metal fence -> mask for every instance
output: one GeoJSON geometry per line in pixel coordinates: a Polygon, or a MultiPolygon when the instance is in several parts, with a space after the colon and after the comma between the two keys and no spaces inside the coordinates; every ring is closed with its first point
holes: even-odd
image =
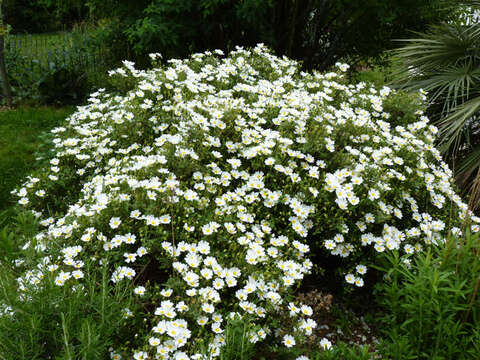
{"type": "Polygon", "coordinates": [[[16,66],[12,62],[20,64],[31,71],[63,67],[68,68],[82,69],[86,71],[92,71],[101,70],[105,68],[107,62],[108,56],[100,46],[95,46],[88,34],[84,34],[63,32],[63,33],[32,35],[33,34],[19,35],[11,35],[6,38],[5,45],[6,61],[11,62],[9,66],[16,66]]]}

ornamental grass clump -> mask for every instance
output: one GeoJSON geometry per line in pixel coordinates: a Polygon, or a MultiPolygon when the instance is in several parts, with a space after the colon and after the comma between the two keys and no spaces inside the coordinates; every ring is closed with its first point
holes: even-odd
{"type": "MultiPolygon", "coordinates": [[[[44,229],[21,246],[33,257],[17,259],[19,297],[28,302],[31,294],[49,282],[68,291],[85,291],[83,285],[95,272],[108,271],[110,285],[127,284],[142,311],[137,314],[126,308],[124,326],[133,336],[127,343],[112,339],[111,358],[205,359],[219,356],[226,341],[225,332],[228,323],[243,320],[250,343],[267,342],[288,347],[299,345],[315,328],[311,307],[295,302],[293,292],[313,267],[309,252],[334,254],[346,259],[343,275],[347,282],[362,287],[369,263],[376,253],[397,249],[406,254],[421,251],[426,245],[441,242],[447,232],[466,216],[468,210],[451,186],[451,173],[432,144],[436,130],[423,115],[420,98],[393,92],[389,88],[376,89],[364,83],[353,85],[342,75],[349,67],[338,63],[338,71],[324,74],[300,72],[297,62],[274,56],[262,44],[251,50],[239,48],[225,57],[220,50],[193,55],[187,60],[169,60],[166,66],[158,64],[151,70],[141,72],[128,62],[109,74],[132,87],[121,94],[111,94],[101,89],[91,95],[88,103],[67,119],[65,126],[54,129],[55,156],[50,159],[51,166],[35,173],[15,192],[21,205],[35,213],[44,229]],[[282,322],[283,313],[290,319],[282,322]]],[[[472,230],[477,232],[479,219],[472,215],[472,230]]],[[[8,316],[15,320],[15,309],[9,308],[8,316]]],[[[155,64],[159,55],[151,54],[155,64]]]]}

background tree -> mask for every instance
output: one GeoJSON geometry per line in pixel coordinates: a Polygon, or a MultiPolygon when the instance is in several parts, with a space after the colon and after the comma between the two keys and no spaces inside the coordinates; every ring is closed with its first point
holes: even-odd
{"type": "Polygon", "coordinates": [[[348,58],[350,62],[377,60],[382,57],[383,50],[394,47],[391,39],[407,36],[409,30],[424,31],[431,24],[439,23],[451,15],[444,5],[445,0],[319,0],[119,0],[54,0],[24,1],[6,0],[6,18],[16,32],[36,32],[58,30],[78,22],[91,22],[103,30],[97,34],[105,46],[112,47],[119,58],[125,58],[125,53],[137,60],[146,59],[149,52],[161,52],[166,57],[182,57],[191,52],[217,48],[230,51],[235,45],[250,46],[262,42],[273,48],[280,55],[286,55],[303,61],[305,68],[326,69],[342,58],[348,58]]]}
{"type": "Polygon", "coordinates": [[[128,38],[138,54],[159,50],[173,56],[184,56],[187,52],[216,48],[228,50],[235,45],[251,46],[259,42],[263,42],[274,48],[277,52],[303,61],[306,68],[328,68],[341,58],[349,57],[352,62],[380,58],[384,50],[394,47],[391,39],[404,36],[411,30],[423,31],[430,25],[446,19],[450,14],[444,6],[444,0],[368,0],[360,2],[355,0],[245,0],[241,1],[229,0],[207,0],[203,1],[185,0],[152,0],[135,22],[126,28],[128,38]]]}
{"type": "Polygon", "coordinates": [[[50,32],[69,29],[75,24],[84,21],[88,15],[88,10],[85,6],[85,1],[81,0],[4,0],[4,19],[12,28],[16,33],[37,33],[50,32]]]}
{"type": "Polygon", "coordinates": [[[0,80],[2,84],[3,92],[6,100],[6,104],[9,108],[12,104],[12,95],[7,75],[5,63],[4,52],[4,39],[6,32],[6,26],[4,25],[2,8],[3,4],[3,0],[0,0],[0,80]]]}

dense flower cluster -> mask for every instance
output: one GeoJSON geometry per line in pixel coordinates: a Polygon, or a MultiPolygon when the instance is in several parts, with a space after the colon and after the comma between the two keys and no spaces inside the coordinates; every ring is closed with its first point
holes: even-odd
{"type": "MultiPolygon", "coordinates": [[[[135,81],[135,88],[124,95],[110,95],[102,89],[91,95],[88,106],[79,107],[65,126],[54,129],[56,156],[50,160],[51,166],[28,180],[17,192],[19,203],[35,212],[45,228],[27,247],[35,247],[42,261],[18,280],[20,290],[41,285],[45,278],[52,277],[58,286],[79,286],[87,275],[84,264],[93,258],[110,269],[111,283],[130,281],[135,296],[144,299],[156,291],[152,283],[143,281],[143,270],[152,258],[168,262],[169,280],[155,299],[147,321],[153,324],[142,347],[127,354],[112,350],[112,359],[126,355],[138,359],[200,359],[218,356],[225,342],[224,333],[227,320],[241,317],[253,324],[250,341],[256,342],[272,336],[289,348],[315,328],[311,308],[286,299],[314,264],[307,258],[311,248],[354,260],[345,282],[362,286],[366,270],[364,254],[397,249],[408,254],[423,250],[424,245],[439,241],[453,224],[446,224],[449,202],[458,209],[459,218],[464,218],[468,211],[451,186],[451,173],[432,144],[436,130],[420,110],[400,126],[384,108],[397,95],[388,88],[377,90],[364,84],[348,85],[342,76],[349,66],[338,63],[339,73],[300,73],[296,62],[271,55],[261,44],[251,51],[239,48],[226,57],[219,51],[196,54],[187,60],[169,60],[169,66],[141,72],[128,62],[110,75],[135,81]],[[48,208],[58,182],[74,171],[80,194],[63,215],[51,218],[48,208]],[[295,319],[296,327],[281,330],[272,326],[277,312],[285,312],[295,319]]],[[[473,217],[472,231],[478,231],[479,218],[473,217]]],[[[332,345],[325,339],[320,346],[327,349],[332,345]]]]}

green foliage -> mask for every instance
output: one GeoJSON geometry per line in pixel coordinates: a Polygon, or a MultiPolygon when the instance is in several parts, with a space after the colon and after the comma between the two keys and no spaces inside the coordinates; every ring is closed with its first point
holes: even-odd
{"type": "Polygon", "coordinates": [[[236,316],[232,319],[228,319],[225,330],[225,346],[222,348],[219,359],[222,360],[247,360],[252,359],[254,352],[254,345],[249,340],[250,335],[249,335],[253,328],[253,326],[239,316],[236,316]]]}
{"type": "Polygon", "coordinates": [[[329,350],[314,353],[309,357],[313,360],[338,360],[370,360],[374,358],[373,355],[368,346],[365,345],[363,346],[348,344],[341,342],[333,347],[329,350]]]}
{"type": "Polygon", "coordinates": [[[62,104],[77,103],[83,99],[88,92],[88,86],[86,80],[87,74],[79,69],[70,69],[64,65],[59,67],[51,66],[49,70],[42,79],[38,82],[38,90],[41,101],[47,104],[62,104]]]}
{"type": "Polygon", "coordinates": [[[269,1],[248,0],[240,2],[215,0],[198,2],[185,0],[180,2],[160,1],[153,1],[146,9],[142,18],[128,32],[131,42],[134,41],[136,50],[151,51],[160,46],[160,51],[177,55],[184,55],[183,51],[213,48],[229,49],[234,45],[252,45],[258,42],[264,42],[280,53],[302,60],[307,68],[315,68],[326,69],[345,56],[355,59],[379,58],[384,49],[392,47],[391,39],[406,34],[406,30],[419,30],[446,17],[448,13],[440,7],[441,1],[420,1],[416,0],[387,2],[379,1],[360,2],[351,0],[333,1],[303,1],[299,0],[269,1]]]}
{"type": "Polygon", "coordinates": [[[57,359],[105,359],[109,357],[109,349],[113,343],[130,343],[135,340],[130,338],[127,329],[134,321],[124,319],[124,307],[129,304],[130,292],[121,286],[112,287],[108,285],[108,280],[104,271],[102,277],[89,279],[85,286],[72,289],[59,288],[53,284],[53,279],[46,281],[47,285],[40,291],[35,293],[26,301],[18,299],[17,285],[13,278],[15,274],[14,270],[1,265],[0,288],[2,295],[2,299],[6,308],[2,309],[7,314],[0,317],[0,359],[16,360],[47,359],[53,356],[57,359]],[[9,316],[10,311],[14,311],[15,315],[9,316]]]}
{"type": "MultiPolygon", "coordinates": [[[[333,345],[329,348],[319,350],[317,349],[306,349],[308,356],[307,358],[298,357],[299,352],[294,350],[285,350],[279,353],[274,353],[267,357],[260,357],[260,360],[276,359],[281,360],[303,359],[318,360],[372,360],[378,358],[369,346],[342,342],[338,342],[337,344],[333,345]]],[[[398,358],[392,358],[396,360],[398,358]]]]}
{"type": "Polygon", "coordinates": [[[16,33],[31,33],[48,32],[62,30],[69,28],[76,23],[84,20],[88,13],[83,0],[25,0],[21,1],[15,0],[3,0],[3,9],[4,21],[12,26],[16,33]]]}
{"type": "MultiPolygon", "coordinates": [[[[16,278],[24,266],[37,260],[38,255],[31,249],[22,249],[18,246],[25,241],[34,241],[33,234],[38,231],[38,223],[32,214],[19,212],[11,225],[0,230],[0,295],[2,302],[0,309],[0,359],[14,360],[19,359],[50,359],[54,355],[56,359],[104,359],[108,357],[110,347],[114,341],[128,343],[132,341],[126,334],[125,327],[136,319],[127,321],[124,316],[125,308],[132,303],[130,291],[119,285],[115,287],[108,286],[105,270],[99,272],[82,286],[69,289],[61,289],[53,284],[53,278],[47,274],[50,278],[45,281],[46,286],[40,291],[32,293],[27,299],[19,296],[16,278]]],[[[99,266],[92,261],[86,267],[99,266]]]]}
{"type": "Polygon", "coordinates": [[[366,63],[359,68],[352,72],[351,77],[353,82],[361,82],[372,83],[378,86],[382,86],[387,85],[390,81],[392,71],[392,67],[389,65],[382,65],[370,66],[366,63]]]}
{"type": "Polygon", "coordinates": [[[37,156],[47,157],[51,146],[51,136],[44,132],[54,127],[60,125],[67,115],[72,113],[74,109],[70,107],[60,108],[46,108],[21,108],[14,110],[0,112],[0,211],[5,210],[14,204],[9,192],[16,187],[19,181],[31,171],[32,167],[40,165],[37,160],[37,156]]]}
{"type": "Polygon", "coordinates": [[[38,223],[33,214],[21,211],[12,211],[13,215],[6,212],[0,213],[0,266],[7,266],[7,264],[14,264],[18,258],[24,255],[24,253],[19,247],[20,242],[27,241],[33,237],[36,231],[38,231],[38,223]]]}
{"type": "Polygon", "coordinates": [[[295,45],[300,47],[300,52],[309,55],[305,59],[310,65],[325,68],[342,58],[347,58],[349,63],[353,63],[359,60],[378,62],[382,62],[384,50],[392,48],[392,39],[407,35],[409,31],[424,29],[430,24],[439,22],[445,19],[450,15],[442,0],[435,1],[399,0],[390,1],[376,0],[362,1],[346,0],[338,1],[307,1],[311,8],[304,14],[306,27],[296,30],[300,34],[295,37],[295,45]]]}
{"type": "Polygon", "coordinates": [[[182,57],[194,51],[212,48],[232,49],[234,45],[253,45],[258,42],[263,41],[271,44],[274,40],[272,24],[266,21],[275,5],[272,1],[247,0],[242,2],[213,0],[203,1],[184,0],[180,1],[162,1],[155,0],[150,2],[140,17],[126,31],[129,40],[138,54],[145,54],[149,52],[159,51],[167,57],[182,57]]]}
{"type": "MultiPolygon", "coordinates": [[[[0,309],[0,359],[10,360],[51,359],[53,355],[57,359],[103,359],[109,357],[109,349],[114,342],[130,343],[135,340],[129,338],[127,328],[135,323],[135,319],[127,320],[124,314],[127,306],[134,310],[130,291],[120,285],[112,287],[108,285],[105,268],[89,279],[84,285],[74,288],[62,289],[54,285],[52,276],[48,275],[42,290],[31,294],[27,299],[20,295],[16,278],[25,266],[38,261],[38,255],[33,249],[19,248],[21,243],[35,241],[33,236],[39,229],[38,223],[31,213],[19,212],[9,225],[0,230],[0,295],[2,302],[0,309]]],[[[90,260],[86,267],[98,266],[95,261],[90,260]]]]}
{"type": "Polygon", "coordinates": [[[151,0],[138,2],[89,0],[86,4],[93,18],[98,19],[109,18],[113,29],[121,30],[110,33],[118,40],[122,40],[135,50],[138,60],[144,59],[149,52],[160,52],[167,57],[184,57],[189,53],[216,48],[231,51],[236,45],[252,46],[260,42],[267,44],[277,52],[301,60],[306,68],[326,69],[342,58],[349,58],[350,63],[359,60],[381,60],[383,51],[392,47],[391,39],[405,36],[411,30],[424,31],[429,24],[436,23],[449,17],[452,6],[444,7],[444,0],[424,0],[392,1],[372,0],[361,2],[353,0],[283,0],[279,1],[247,0],[242,1],[218,0],[194,1],[151,0]]]}
{"type": "Polygon", "coordinates": [[[228,51],[237,46],[252,46],[260,42],[267,44],[277,52],[302,61],[306,68],[327,69],[341,59],[348,58],[349,63],[370,61],[377,62],[383,61],[383,50],[392,48],[392,39],[406,36],[410,30],[423,31],[429,26],[451,17],[458,5],[452,4],[446,5],[445,0],[371,0],[360,2],[353,0],[245,0],[241,1],[227,0],[144,0],[136,1],[130,0],[116,1],[112,0],[64,1],[43,0],[38,2],[30,1],[21,5],[9,0],[6,5],[6,20],[17,32],[63,30],[57,22],[67,23],[70,29],[74,22],[90,22],[103,29],[101,36],[102,45],[115,55],[115,60],[134,59],[144,66],[149,52],[160,52],[167,58],[180,58],[190,53],[216,48],[228,51]]]}
{"type": "Polygon", "coordinates": [[[15,101],[20,102],[30,102],[48,104],[74,104],[82,102],[89,91],[105,82],[107,68],[110,64],[111,55],[109,51],[101,47],[101,29],[91,29],[87,27],[79,27],[72,32],[30,36],[10,35],[6,36],[6,45],[5,58],[8,75],[15,101]]]}
{"type": "Polygon", "coordinates": [[[382,352],[391,359],[477,359],[478,353],[480,318],[480,301],[475,289],[478,284],[480,272],[479,246],[478,235],[467,234],[465,239],[451,238],[443,248],[431,248],[425,253],[413,259],[400,258],[397,253],[385,257],[386,265],[384,269],[386,278],[385,282],[378,286],[377,297],[384,308],[385,313],[381,320],[385,329],[383,332],[387,340],[382,343],[382,352]]]}
{"type": "Polygon", "coordinates": [[[398,85],[410,90],[422,89],[428,92],[428,97],[431,104],[429,111],[431,118],[437,122],[440,130],[438,137],[440,148],[451,164],[455,164],[455,170],[461,185],[467,188],[472,185],[472,180],[480,164],[480,138],[478,134],[478,119],[480,112],[480,27],[479,22],[467,25],[460,23],[450,23],[433,28],[427,33],[418,33],[415,39],[403,40],[404,46],[396,50],[394,59],[399,65],[396,81],[398,85]]]}
{"type": "Polygon", "coordinates": [[[241,1],[227,0],[128,0],[116,1],[112,0],[62,1],[44,0],[19,3],[13,0],[7,0],[5,6],[6,22],[11,24],[17,32],[39,32],[64,30],[65,23],[70,29],[75,22],[94,22],[104,29],[103,45],[117,55],[116,60],[133,57],[144,64],[149,52],[160,52],[167,57],[184,58],[188,53],[217,48],[231,51],[236,45],[252,46],[260,42],[266,43],[278,52],[302,61],[306,68],[326,69],[342,58],[348,58],[351,63],[358,61],[381,61],[383,51],[392,47],[392,39],[406,36],[410,30],[423,31],[430,25],[453,17],[459,4],[442,0],[371,0],[359,2],[354,0],[245,0],[241,1]]]}

